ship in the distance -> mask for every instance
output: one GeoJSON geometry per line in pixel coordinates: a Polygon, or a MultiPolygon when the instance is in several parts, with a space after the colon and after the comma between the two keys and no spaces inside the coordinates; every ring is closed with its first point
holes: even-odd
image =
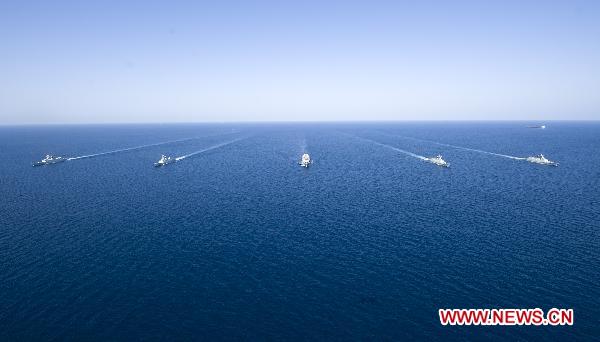
{"type": "Polygon", "coordinates": [[[161,155],[161,158],[155,163],[154,164],[155,167],[160,167],[174,162],[177,160],[174,158],[163,155],[161,155]]]}
{"type": "Polygon", "coordinates": [[[552,166],[558,166],[558,163],[547,159],[543,154],[540,154],[540,155],[528,157],[525,159],[529,162],[543,165],[552,166]]]}
{"type": "Polygon", "coordinates": [[[442,156],[440,155],[438,155],[434,157],[426,158],[425,160],[436,165],[443,167],[449,167],[450,165],[450,164],[443,160],[442,156]]]}
{"type": "Polygon", "coordinates": [[[57,156],[55,156],[48,154],[40,161],[33,163],[33,166],[40,166],[54,164],[63,162],[67,160],[68,159],[63,157],[57,156]]]}
{"type": "Polygon", "coordinates": [[[300,165],[307,168],[312,163],[312,159],[311,161],[309,154],[305,153],[302,156],[300,161],[299,164],[300,165]]]}

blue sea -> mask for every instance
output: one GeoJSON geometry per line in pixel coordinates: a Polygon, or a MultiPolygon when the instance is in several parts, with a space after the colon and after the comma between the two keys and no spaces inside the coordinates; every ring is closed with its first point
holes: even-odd
{"type": "Polygon", "coordinates": [[[0,340],[83,340],[490,340],[591,340],[600,338],[600,123],[588,122],[546,122],[547,129],[526,128],[533,123],[503,122],[409,123],[85,125],[0,126],[0,340]],[[574,308],[574,326],[441,326],[438,313],[439,308],[574,308]],[[31,167],[47,153],[76,158],[56,165],[31,167]],[[557,168],[516,159],[541,153],[560,164],[557,168]],[[418,158],[441,154],[451,167],[444,169],[418,158]],[[158,168],[152,166],[162,154],[186,159],[158,168]],[[307,151],[315,161],[309,168],[299,167],[298,160],[307,151]]]}

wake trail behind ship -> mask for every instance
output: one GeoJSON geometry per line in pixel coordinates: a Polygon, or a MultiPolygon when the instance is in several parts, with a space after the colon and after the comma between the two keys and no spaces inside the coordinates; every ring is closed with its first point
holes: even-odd
{"type": "Polygon", "coordinates": [[[234,133],[236,132],[231,132],[233,133],[229,133],[213,135],[198,137],[187,138],[168,141],[138,146],[120,149],[103,152],[99,153],[80,156],[67,158],[67,161],[69,161],[89,158],[112,154],[129,151],[150,147],[163,145],[173,143],[186,141],[200,139],[215,136],[225,135],[234,133]]]}
{"type": "Polygon", "coordinates": [[[408,151],[401,149],[385,144],[369,139],[357,136],[352,136],[358,139],[364,140],[380,146],[382,146],[393,150],[407,155],[424,161],[428,161],[429,159],[428,158],[408,151]]]}
{"type": "Polygon", "coordinates": [[[301,153],[305,153],[307,148],[307,143],[305,138],[303,138],[300,145],[300,151],[301,153]]]}
{"type": "Polygon", "coordinates": [[[444,146],[463,150],[492,155],[502,157],[515,160],[526,160],[527,158],[513,156],[502,154],[487,151],[476,149],[465,147],[454,145],[438,142],[424,139],[420,139],[407,136],[396,135],[392,134],[382,133],[382,134],[390,136],[403,138],[417,141],[430,143],[442,146],[444,146]]]}
{"type": "Polygon", "coordinates": [[[239,138],[212,146],[201,150],[196,151],[186,155],[178,157],[175,158],[176,162],[192,156],[212,150],[228,145],[241,140],[247,139],[249,137],[241,137],[243,138],[239,138]]]}

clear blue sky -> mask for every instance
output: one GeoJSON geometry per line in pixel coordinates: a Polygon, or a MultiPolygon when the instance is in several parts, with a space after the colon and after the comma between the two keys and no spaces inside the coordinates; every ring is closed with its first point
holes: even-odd
{"type": "Polygon", "coordinates": [[[0,1],[0,123],[47,123],[213,121],[294,120],[423,120],[600,119],[600,1],[249,1],[19,1],[0,1]]]}

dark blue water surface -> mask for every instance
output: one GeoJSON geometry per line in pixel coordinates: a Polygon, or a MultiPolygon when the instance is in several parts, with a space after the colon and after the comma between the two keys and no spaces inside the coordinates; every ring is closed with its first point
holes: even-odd
{"type": "Polygon", "coordinates": [[[0,340],[150,340],[247,339],[291,340],[524,339],[557,340],[568,338],[586,340],[600,337],[600,124],[556,122],[544,130],[527,128],[525,123],[286,124],[46,126],[0,127],[0,182],[2,198],[0,208],[0,340]],[[574,308],[574,326],[440,326],[438,308],[538,308],[574,308]],[[192,137],[196,139],[74,160],[51,166],[33,168],[30,163],[49,153],[73,157],[192,137]],[[561,164],[555,168],[477,152],[457,149],[407,137],[428,140],[520,157],[541,153],[561,164]],[[163,154],[181,156],[241,137],[240,141],[200,153],[163,168],[151,166],[163,154]],[[452,165],[447,170],[366,139],[424,156],[440,154],[452,165]],[[307,170],[296,165],[303,151],[309,152],[316,162],[307,170]]]}

